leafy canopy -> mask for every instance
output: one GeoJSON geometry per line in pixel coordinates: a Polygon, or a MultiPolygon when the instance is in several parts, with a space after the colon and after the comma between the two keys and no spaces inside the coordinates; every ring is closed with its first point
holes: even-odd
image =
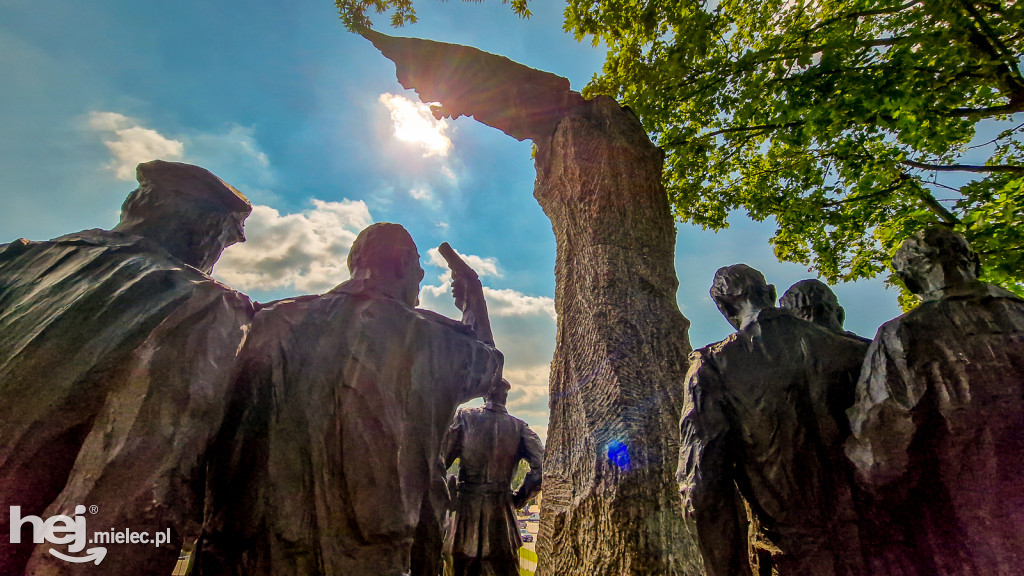
{"type": "MultiPolygon", "coordinates": [[[[394,28],[418,22],[412,0],[334,0],[339,11],[340,18],[348,29],[354,32],[358,32],[372,27],[371,19],[366,13],[383,14],[390,12],[390,23],[394,28]]],[[[511,3],[511,7],[515,13],[521,17],[528,18],[531,14],[528,8],[528,0],[501,0],[503,4],[511,3]]],[[[484,0],[462,0],[466,2],[480,3],[484,0]]]]}
{"type": "Polygon", "coordinates": [[[589,36],[610,48],[602,74],[594,79],[586,92],[611,94],[633,109],[667,155],[665,182],[678,218],[715,229],[726,227],[731,211],[744,207],[754,220],[774,218],[779,228],[772,242],[778,258],[810,265],[832,282],[873,276],[886,267],[889,254],[912,232],[937,222],[962,231],[982,257],[986,278],[1024,294],[1024,145],[1024,81],[1020,65],[1024,40],[1024,4],[1013,0],[972,3],[968,0],[901,1],[897,0],[724,0],[715,3],[686,0],[569,0],[565,25],[580,39],[589,36]]]}
{"type": "MultiPolygon", "coordinates": [[[[742,208],[755,220],[775,219],[777,231],[771,242],[778,258],[811,266],[831,282],[871,277],[884,270],[895,247],[916,230],[939,222],[964,234],[981,256],[985,278],[1024,295],[1024,76],[1020,70],[1024,39],[1024,1],[929,0],[904,2],[899,0],[567,0],[565,29],[608,48],[606,63],[584,93],[612,95],[636,112],[656,143],[667,151],[664,179],[677,218],[712,229],[727,228],[730,214],[742,208]]],[[[396,9],[392,24],[414,21],[410,0],[337,0],[345,21],[359,22],[367,6],[396,9]]],[[[526,12],[526,0],[511,0],[517,13],[526,12]]]]}

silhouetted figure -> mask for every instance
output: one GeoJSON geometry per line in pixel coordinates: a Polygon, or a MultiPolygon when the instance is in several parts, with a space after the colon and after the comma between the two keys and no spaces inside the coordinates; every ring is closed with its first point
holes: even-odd
{"type": "Polygon", "coordinates": [[[483,395],[500,377],[502,357],[491,343],[480,341],[478,329],[490,335],[482,288],[475,275],[455,268],[453,279],[464,314],[474,318],[473,326],[415,307],[423,274],[416,246],[406,230],[397,224],[377,223],[360,232],[347,257],[351,278],[326,294],[278,301],[259,311],[242,355],[241,391],[233,416],[220,440],[217,462],[210,467],[211,496],[200,563],[203,574],[221,576],[231,574],[278,576],[398,576],[409,572],[413,537],[425,510],[441,525],[445,506],[444,486],[438,463],[442,439],[459,403],[483,395]]]}
{"type": "Polygon", "coordinates": [[[231,391],[233,362],[254,313],[249,299],[208,276],[224,248],[243,239],[242,223],[252,208],[243,195],[203,168],[154,160],[137,166],[138,187],[123,203],[120,224],[111,231],[92,229],[43,242],[16,241],[0,249],[0,574],[171,574],[184,539],[198,537],[202,515],[203,477],[207,447],[221,423],[231,391]],[[94,543],[107,550],[100,566],[56,559],[49,549],[78,558],[90,555],[91,543],[71,553],[68,546],[33,545],[32,524],[21,524],[19,545],[9,544],[10,506],[20,506],[20,516],[74,515],[77,505],[94,506],[97,512],[84,515],[88,531],[129,530],[151,533],[171,531],[172,540],[162,546],[94,543]]]}
{"type": "Polygon", "coordinates": [[[836,408],[854,385],[867,343],[794,317],[790,312],[774,308],[775,290],[759,272],[741,263],[718,270],[710,294],[723,314],[738,331],[721,342],[694,351],[686,381],[678,475],[685,513],[694,527],[708,576],[730,576],[751,574],[748,552],[746,514],[740,496],[746,499],[768,538],[782,551],[774,560],[780,575],[811,575],[862,574],[863,566],[849,476],[842,451],[845,425],[835,419],[836,408]]]}
{"type": "Polygon", "coordinates": [[[515,576],[519,574],[518,551],[522,544],[515,512],[540,490],[544,449],[538,436],[525,422],[508,414],[505,406],[509,388],[508,381],[502,380],[487,393],[485,407],[460,409],[445,439],[445,464],[450,467],[456,458],[460,459],[457,493],[454,504],[453,528],[445,548],[453,557],[455,576],[515,576]],[[526,460],[530,467],[522,486],[513,494],[510,484],[521,460],[526,460]]]}
{"type": "Polygon", "coordinates": [[[897,276],[924,301],[911,311],[882,325],[875,337],[857,389],[856,402],[849,414],[853,434],[846,449],[864,483],[873,489],[890,516],[884,520],[898,523],[919,557],[910,559],[924,575],[1019,575],[1024,565],[1024,300],[996,286],[978,281],[979,259],[962,237],[944,228],[931,228],[915,234],[902,245],[892,260],[897,276]]]}

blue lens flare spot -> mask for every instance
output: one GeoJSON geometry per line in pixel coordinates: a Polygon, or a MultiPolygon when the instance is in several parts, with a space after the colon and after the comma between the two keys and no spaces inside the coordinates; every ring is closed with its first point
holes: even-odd
{"type": "Polygon", "coordinates": [[[628,445],[622,442],[616,440],[609,443],[607,447],[608,457],[611,463],[624,470],[630,470],[631,464],[628,445]]]}

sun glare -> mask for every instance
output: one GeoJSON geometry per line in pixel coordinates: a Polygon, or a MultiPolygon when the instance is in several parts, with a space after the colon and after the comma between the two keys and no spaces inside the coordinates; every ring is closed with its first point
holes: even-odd
{"type": "Polygon", "coordinates": [[[438,120],[434,118],[428,105],[415,102],[402,96],[386,93],[379,96],[379,101],[387,107],[390,112],[395,136],[399,140],[421,146],[424,152],[424,156],[447,156],[452,144],[450,140],[445,134],[449,124],[444,120],[438,120]]]}

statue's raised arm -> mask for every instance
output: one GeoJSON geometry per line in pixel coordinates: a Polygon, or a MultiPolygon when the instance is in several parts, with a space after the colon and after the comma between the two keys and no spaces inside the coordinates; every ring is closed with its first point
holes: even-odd
{"type": "Polygon", "coordinates": [[[494,342],[482,286],[478,275],[454,250],[448,243],[444,242],[439,247],[439,252],[445,259],[453,274],[452,284],[456,307],[463,312],[462,323],[471,327],[480,341],[493,346],[494,342]]]}

